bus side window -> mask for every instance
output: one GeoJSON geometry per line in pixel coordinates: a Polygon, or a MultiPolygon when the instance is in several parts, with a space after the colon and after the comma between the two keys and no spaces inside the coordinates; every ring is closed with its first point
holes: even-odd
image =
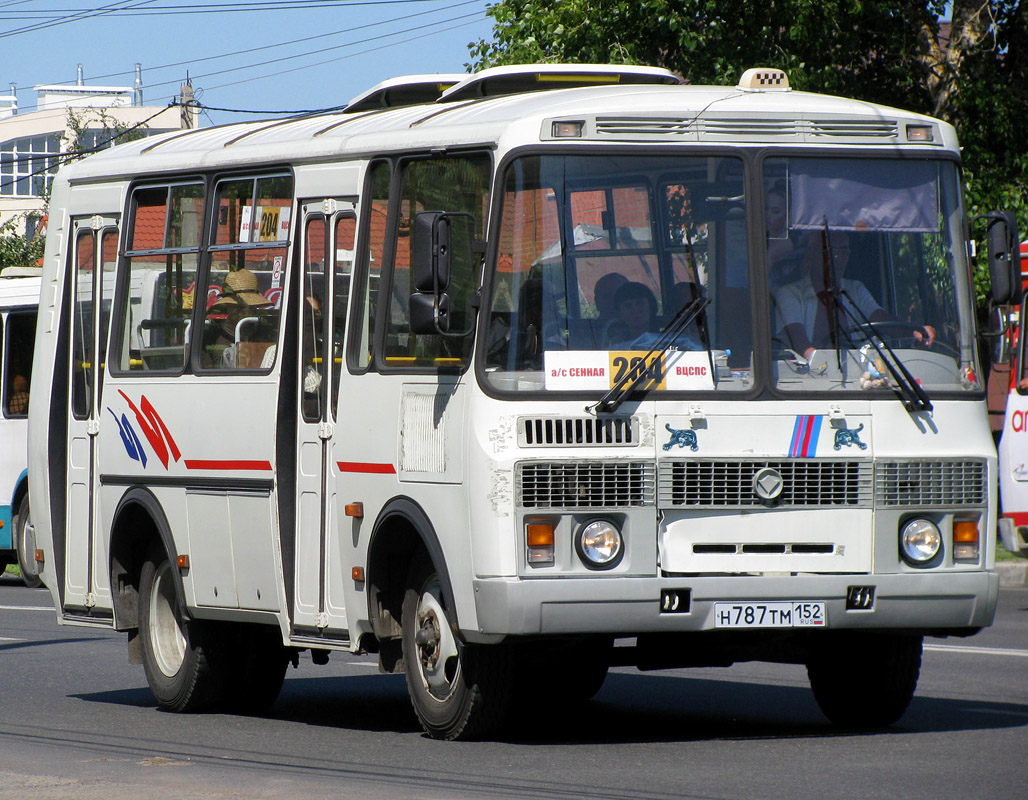
{"type": "Polygon", "coordinates": [[[197,272],[205,193],[203,182],[137,188],[133,193],[127,246],[122,268],[128,272],[127,279],[122,278],[117,337],[118,347],[115,369],[133,372],[182,371],[187,361],[190,321],[197,294],[197,272]]]}
{"type": "Polygon", "coordinates": [[[23,417],[28,415],[29,388],[35,332],[36,312],[20,312],[10,313],[7,318],[6,338],[0,333],[0,341],[4,347],[4,414],[9,417],[23,417]]]}

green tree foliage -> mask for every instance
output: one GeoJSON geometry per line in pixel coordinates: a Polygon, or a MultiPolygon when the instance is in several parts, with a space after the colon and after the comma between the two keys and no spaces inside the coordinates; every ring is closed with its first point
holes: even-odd
{"type": "MultiPolygon", "coordinates": [[[[786,70],[795,89],[841,95],[930,114],[955,125],[961,140],[971,215],[1002,207],[1017,212],[1023,238],[1028,235],[1028,0],[774,0],[501,0],[487,12],[494,18],[494,41],[471,44],[472,68],[538,62],[646,64],[668,68],[695,84],[733,84],[748,66],[771,66],[786,70]],[[948,27],[939,21],[948,8],[952,20],[948,27]]],[[[977,264],[980,300],[987,282],[984,263],[977,264]]]]}
{"type": "Polygon", "coordinates": [[[9,219],[0,226],[0,270],[10,266],[35,266],[38,260],[43,254],[44,239],[41,235],[28,237],[19,232],[19,226],[24,224],[23,217],[14,217],[9,219]]]}

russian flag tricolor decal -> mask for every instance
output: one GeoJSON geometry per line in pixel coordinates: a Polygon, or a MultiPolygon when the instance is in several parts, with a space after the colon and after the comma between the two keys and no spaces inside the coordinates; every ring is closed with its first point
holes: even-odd
{"type": "Polygon", "coordinates": [[[796,418],[789,453],[789,457],[810,458],[815,457],[823,417],[819,415],[801,415],[796,418]]]}

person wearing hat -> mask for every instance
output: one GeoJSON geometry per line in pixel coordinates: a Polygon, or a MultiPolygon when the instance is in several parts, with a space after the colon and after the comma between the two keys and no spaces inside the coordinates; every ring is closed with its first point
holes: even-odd
{"type": "Polygon", "coordinates": [[[220,363],[215,362],[209,365],[230,369],[256,367],[260,366],[260,358],[253,364],[249,363],[251,359],[241,346],[250,343],[245,337],[245,326],[239,326],[244,320],[258,316],[260,310],[268,307],[272,304],[260,293],[256,274],[246,268],[229,272],[224,281],[220,297],[210,306],[208,319],[219,322],[215,331],[217,338],[227,339],[230,343],[222,352],[220,363]]]}

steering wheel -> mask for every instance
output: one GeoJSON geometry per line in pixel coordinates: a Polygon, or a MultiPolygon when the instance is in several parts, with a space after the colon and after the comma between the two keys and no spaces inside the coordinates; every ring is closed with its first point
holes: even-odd
{"type": "Polygon", "coordinates": [[[925,326],[905,320],[879,320],[868,322],[864,325],[859,326],[855,325],[842,329],[843,339],[847,336],[851,338],[856,346],[866,341],[868,327],[879,338],[884,342],[892,346],[911,346],[927,350],[939,352],[957,359],[959,355],[955,349],[949,345],[939,341],[937,336],[930,346],[913,335],[916,333],[926,336],[925,326]]]}

